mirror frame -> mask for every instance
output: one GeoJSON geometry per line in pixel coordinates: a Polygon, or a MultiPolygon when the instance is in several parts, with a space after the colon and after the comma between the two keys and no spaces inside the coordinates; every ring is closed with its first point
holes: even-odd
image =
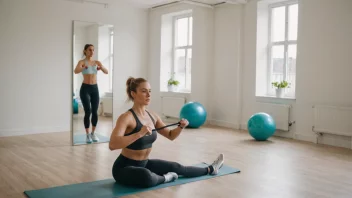
{"type": "MultiPolygon", "coordinates": [[[[71,146],[89,145],[87,144],[74,144],[73,127],[73,111],[74,111],[72,103],[73,103],[73,93],[74,77],[73,79],[74,73],[74,68],[76,64],[74,61],[75,41],[75,22],[83,22],[101,25],[110,25],[114,26],[112,28],[114,33],[113,37],[115,41],[115,26],[116,25],[97,22],[78,20],[72,20],[72,28],[71,51],[71,61],[72,63],[70,72],[71,74],[70,81],[71,79],[70,87],[71,85],[70,92],[70,105],[71,109],[70,114],[70,138],[71,146]]],[[[116,78],[112,77],[112,88],[111,92],[112,96],[112,123],[112,129],[114,125],[114,94],[113,88],[114,90],[114,79],[116,78]]],[[[113,76],[115,67],[115,52],[114,53],[114,55],[112,64],[111,75],[113,76]]],[[[114,50],[115,51],[115,42],[112,45],[113,52],[114,50]]],[[[93,144],[102,143],[108,143],[106,142],[97,142],[93,144]]]]}

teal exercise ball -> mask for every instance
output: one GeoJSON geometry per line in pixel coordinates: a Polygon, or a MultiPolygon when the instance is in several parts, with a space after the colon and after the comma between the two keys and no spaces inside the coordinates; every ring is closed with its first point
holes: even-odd
{"type": "Polygon", "coordinates": [[[206,120],[207,116],[207,112],[205,108],[201,103],[197,102],[189,102],[185,104],[184,104],[180,111],[180,119],[185,118],[183,119],[187,119],[189,123],[188,127],[191,128],[198,128],[204,124],[206,120]]]}
{"type": "Polygon", "coordinates": [[[78,114],[79,108],[79,107],[78,103],[76,99],[73,99],[73,114],[78,114]]]}
{"type": "Polygon", "coordinates": [[[255,140],[260,141],[264,141],[271,137],[275,132],[276,130],[276,124],[274,119],[268,114],[263,112],[259,112],[251,116],[249,120],[248,121],[247,125],[249,133],[255,140]]]}

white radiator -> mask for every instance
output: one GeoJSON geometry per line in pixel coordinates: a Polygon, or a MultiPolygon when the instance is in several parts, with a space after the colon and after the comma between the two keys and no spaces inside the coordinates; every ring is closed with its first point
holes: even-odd
{"type": "Polygon", "coordinates": [[[317,105],[313,106],[313,130],[314,132],[323,133],[327,133],[337,135],[348,136],[352,136],[352,107],[327,106],[325,105],[317,105]]]}
{"type": "Polygon", "coordinates": [[[272,116],[276,123],[276,128],[283,131],[289,131],[290,120],[289,117],[290,119],[289,113],[290,115],[290,110],[291,106],[290,105],[282,104],[267,103],[261,102],[257,102],[255,108],[256,112],[263,112],[268,114],[272,116]]]}
{"type": "Polygon", "coordinates": [[[179,118],[180,111],[186,101],[186,98],[182,97],[176,97],[164,96],[166,97],[161,97],[161,108],[163,116],[167,117],[178,118],[179,118]]]}
{"type": "Polygon", "coordinates": [[[102,110],[102,114],[105,116],[111,116],[113,113],[113,97],[105,96],[101,98],[102,110]]]}

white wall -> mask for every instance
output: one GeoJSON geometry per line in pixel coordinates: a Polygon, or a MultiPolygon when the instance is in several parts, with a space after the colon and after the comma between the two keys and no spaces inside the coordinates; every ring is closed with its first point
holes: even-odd
{"type": "Polygon", "coordinates": [[[176,5],[157,8],[150,11],[149,16],[149,63],[148,78],[152,87],[152,101],[150,108],[157,112],[161,113],[161,95],[169,95],[171,93],[164,92],[160,93],[160,69],[161,61],[160,57],[161,41],[161,23],[162,15],[180,11],[192,9],[193,14],[193,41],[192,64],[192,83],[191,87],[192,93],[188,94],[171,94],[172,95],[181,95],[187,97],[188,101],[197,101],[203,104],[208,110],[210,107],[209,95],[211,94],[209,86],[211,87],[210,73],[213,62],[213,9],[208,8],[195,5],[183,4],[178,4],[176,5]]]}
{"type": "Polygon", "coordinates": [[[213,87],[211,97],[212,100],[210,109],[211,115],[211,123],[234,128],[239,128],[239,125],[241,117],[241,85],[242,75],[241,70],[242,52],[242,25],[243,5],[231,5],[226,4],[226,5],[215,7],[214,12],[214,64],[212,68],[212,83],[213,87]]]}
{"type": "Polygon", "coordinates": [[[115,38],[114,103],[114,121],[121,112],[126,110],[125,82],[128,76],[146,76],[147,16],[147,11],[135,8],[121,1],[116,2],[107,9],[100,5],[85,3],[86,4],[57,0],[0,0],[0,41],[1,45],[0,52],[0,88],[1,92],[0,113],[0,135],[12,135],[47,132],[69,131],[72,105],[71,91],[72,69],[72,20],[78,20],[107,23],[115,26],[115,38]]]}
{"type": "MultiPolygon", "coordinates": [[[[293,111],[290,117],[297,122],[290,132],[280,134],[280,135],[313,142],[315,137],[312,131],[312,105],[317,104],[324,104],[342,106],[352,106],[352,94],[350,87],[352,80],[350,76],[352,72],[350,57],[352,49],[352,21],[351,23],[352,13],[349,8],[352,8],[352,1],[348,0],[311,0],[307,1],[299,0],[299,16],[298,39],[296,100],[275,100],[274,102],[293,104],[293,111]]],[[[252,0],[245,6],[244,51],[243,90],[243,105],[242,124],[245,125],[249,117],[254,111],[253,107],[256,101],[273,101],[273,99],[261,98],[255,98],[255,69],[256,61],[254,58],[256,55],[256,6],[257,0],[252,0]]],[[[329,135],[320,140],[320,143],[346,147],[350,147],[350,138],[331,136],[329,135]]]]}

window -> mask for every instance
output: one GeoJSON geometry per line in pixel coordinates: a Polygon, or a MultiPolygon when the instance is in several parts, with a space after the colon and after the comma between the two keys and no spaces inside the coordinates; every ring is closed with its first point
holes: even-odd
{"type": "Polygon", "coordinates": [[[275,90],[272,87],[271,83],[277,81],[282,81],[284,80],[290,83],[290,88],[285,90],[285,97],[295,97],[296,73],[297,40],[298,18],[298,5],[296,1],[288,1],[275,4],[269,6],[269,19],[268,58],[268,85],[269,95],[275,94],[275,90]]]}
{"type": "Polygon", "coordinates": [[[178,91],[183,92],[191,92],[191,73],[192,51],[192,35],[193,17],[187,13],[187,15],[175,16],[173,22],[173,35],[174,33],[173,40],[173,63],[171,69],[171,74],[174,78],[180,82],[178,86],[178,91]]]}

